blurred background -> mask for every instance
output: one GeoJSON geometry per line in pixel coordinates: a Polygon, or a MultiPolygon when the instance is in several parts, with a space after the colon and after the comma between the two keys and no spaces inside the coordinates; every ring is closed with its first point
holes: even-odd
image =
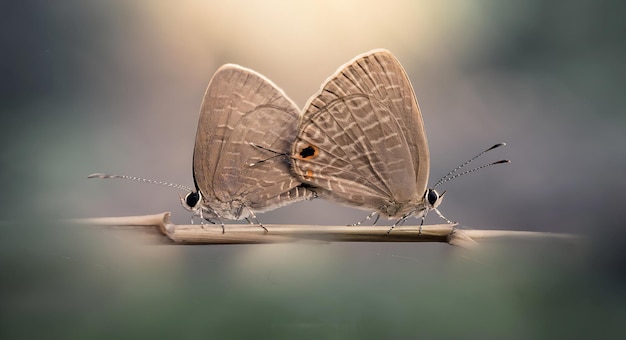
{"type": "MultiPolygon", "coordinates": [[[[610,1],[362,1],[135,1],[59,0],[0,3],[1,208],[0,267],[2,271],[0,333],[1,338],[61,338],[207,338],[407,338],[416,336],[479,338],[612,338],[621,333],[626,301],[623,205],[626,199],[625,104],[626,4],[610,1]],[[237,63],[260,72],[280,86],[300,107],[341,64],[373,48],[388,48],[398,57],[409,75],[422,110],[431,153],[431,184],[474,154],[500,141],[509,145],[483,158],[483,163],[505,158],[513,163],[490,168],[444,184],[447,195],[440,209],[447,217],[471,228],[566,232],[586,235],[579,243],[549,240],[489,242],[479,251],[466,251],[443,244],[320,244],[228,246],[174,246],[128,231],[99,229],[56,222],[62,218],[136,215],[172,211],[175,223],[188,223],[191,215],[180,206],[176,190],[136,182],[86,179],[94,171],[133,175],[192,186],[192,154],[200,103],[211,75],[223,63],[237,63]]],[[[261,222],[341,225],[357,222],[368,213],[319,200],[299,203],[259,215],[261,222]]],[[[433,213],[428,222],[442,223],[433,213]]]]}

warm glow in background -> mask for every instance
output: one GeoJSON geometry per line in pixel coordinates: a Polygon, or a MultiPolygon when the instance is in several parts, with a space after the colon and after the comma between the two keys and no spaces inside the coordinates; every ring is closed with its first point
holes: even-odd
{"type": "MultiPolygon", "coordinates": [[[[127,1],[33,1],[0,5],[0,39],[1,179],[0,268],[2,272],[0,338],[88,338],[93,337],[166,338],[176,336],[203,338],[401,338],[431,337],[516,338],[591,338],[617,331],[624,316],[623,205],[626,199],[624,89],[626,51],[624,9],[610,1],[294,1],[127,1]],[[470,227],[584,233],[595,241],[582,244],[518,241],[496,244],[484,252],[466,252],[440,244],[326,244],[180,247],[160,245],[125,231],[98,230],[50,222],[60,218],[135,215],[172,211],[175,223],[187,223],[191,215],[180,207],[176,190],[125,181],[86,180],[88,173],[101,172],[133,175],[192,186],[191,165],[198,111],[207,83],[220,64],[237,63],[268,76],[301,106],[340,65],[372,48],[387,48],[397,56],[409,74],[422,110],[431,151],[431,184],[482,149],[503,140],[509,145],[483,158],[482,163],[507,158],[513,163],[487,169],[446,184],[447,195],[440,209],[447,217],[470,227]]],[[[263,223],[350,224],[369,213],[319,200],[299,203],[258,216],[263,223]]],[[[429,223],[442,222],[432,213],[429,223]]]]}

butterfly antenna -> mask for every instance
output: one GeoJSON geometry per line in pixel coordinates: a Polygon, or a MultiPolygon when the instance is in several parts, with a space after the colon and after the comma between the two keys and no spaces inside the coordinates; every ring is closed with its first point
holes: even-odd
{"type": "Polygon", "coordinates": [[[279,157],[284,156],[288,156],[288,154],[286,153],[277,152],[277,151],[270,149],[254,143],[250,142],[249,144],[259,149],[264,150],[270,152],[274,154],[274,156],[251,163],[247,164],[251,167],[256,165],[270,160],[279,157]]]}
{"type": "Polygon", "coordinates": [[[102,173],[95,173],[88,176],[89,179],[94,178],[113,178],[124,179],[128,180],[137,181],[169,187],[176,188],[174,189],[179,189],[190,192],[196,191],[188,187],[182,185],[164,182],[163,182],[131,176],[119,175],[114,175],[102,173]]]}
{"type": "Polygon", "coordinates": [[[462,172],[447,178],[443,179],[436,183],[434,187],[438,185],[442,184],[460,176],[468,174],[481,169],[495,165],[500,164],[510,163],[510,160],[501,160],[491,163],[487,164],[465,171],[462,172]]]}
{"type": "MultiPolygon", "coordinates": [[[[492,150],[506,145],[506,143],[498,143],[487,149],[481,152],[467,161],[463,163],[451,171],[440,179],[433,187],[433,188],[452,179],[460,176],[461,174],[459,174],[452,176],[456,172],[472,162],[484,154],[492,150]]],[[[488,166],[505,163],[511,162],[507,160],[502,160],[470,170],[463,172],[462,174],[466,174],[488,166]]]]}

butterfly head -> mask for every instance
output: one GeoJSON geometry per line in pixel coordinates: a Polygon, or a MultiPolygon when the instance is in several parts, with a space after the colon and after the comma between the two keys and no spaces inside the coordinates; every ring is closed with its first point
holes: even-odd
{"type": "Polygon", "coordinates": [[[441,203],[446,192],[445,191],[441,194],[440,194],[434,189],[429,188],[426,191],[423,198],[423,203],[426,209],[427,210],[436,209],[441,203]]]}
{"type": "Polygon", "coordinates": [[[199,191],[190,191],[188,194],[183,197],[182,195],[179,195],[181,203],[182,206],[187,210],[191,212],[198,212],[202,207],[201,203],[202,199],[202,196],[199,191]]]}

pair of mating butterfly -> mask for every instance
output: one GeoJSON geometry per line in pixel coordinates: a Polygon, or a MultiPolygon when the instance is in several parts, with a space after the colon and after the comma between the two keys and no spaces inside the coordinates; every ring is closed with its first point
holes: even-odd
{"type": "MultiPolygon", "coordinates": [[[[358,56],[343,66],[323,84],[320,91],[308,101],[302,115],[293,101],[271,81],[255,71],[231,64],[223,65],[211,79],[202,103],[193,156],[193,174],[196,190],[176,185],[169,185],[190,191],[181,201],[183,207],[210,221],[235,220],[251,217],[256,220],[255,212],[262,212],[302,200],[322,197],[373,212],[367,219],[375,215],[398,219],[394,226],[412,216],[424,218],[429,210],[434,210],[443,218],[437,209],[444,195],[427,187],[429,168],[429,152],[421,114],[408,76],[399,62],[389,51],[378,49],[358,56]]],[[[474,158],[444,176],[435,186],[459,175],[452,175],[474,158]]],[[[89,177],[112,177],[138,179],[134,177],[94,174],[89,177]]],[[[481,167],[508,161],[499,161],[481,167]]]]}

